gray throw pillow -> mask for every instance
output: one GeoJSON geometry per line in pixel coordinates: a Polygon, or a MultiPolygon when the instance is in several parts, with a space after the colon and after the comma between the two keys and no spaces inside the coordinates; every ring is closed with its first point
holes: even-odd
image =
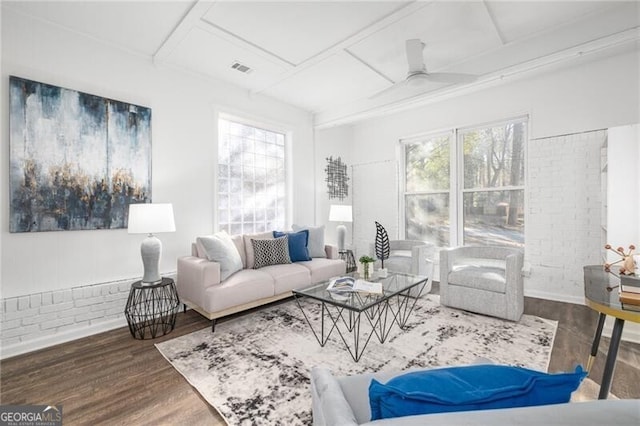
{"type": "Polygon", "coordinates": [[[299,226],[294,224],[291,228],[295,231],[308,230],[309,232],[308,245],[309,255],[313,258],[326,258],[325,245],[324,233],[325,229],[325,225],[315,226],[299,226]]]}
{"type": "Polygon", "coordinates": [[[221,231],[213,235],[200,237],[196,238],[196,244],[201,246],[205,253],[208,260],[220,263],[220,277],[221,281],[226,280],[229,276],[243,268],[242,260],[238,251],[230,236],[225,231],[221,231]]]}
{"type": "Polygon", "coordinates": [[[288,245],[288,236],[284,236],[273,239],[251,239],[255,259],[253,268],[256,269],[271,265],[286,264],[290,264],[291,262],[288,245]]]}

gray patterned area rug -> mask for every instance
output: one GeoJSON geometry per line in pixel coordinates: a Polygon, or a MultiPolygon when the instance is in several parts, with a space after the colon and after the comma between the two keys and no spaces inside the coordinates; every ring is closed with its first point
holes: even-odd
{"type": "MultiPolygon", "coordinates": [[[[221,415],[231,425],[311,425],[310,368],[317,365],[327,366],[337,376],[388,370],[402,370],[418,367],[459,365],[473,362],[478,357],[488,358],[497,363],[515,365],[543,371],[547,370],[557,325],[555,321],[524,315],[518,323],[482,316],[440,306],[438,295],[426,295],[419,300],[403,332],[396,325],[383,345],[373,336],[359,362],[355,364],[336,332],[332,333],[324,348],[319,346],[295,301],[276,304],[217,324],[215,334],[209,328],[157,344],[158,350],[221,415]]],[[[320,307],[310,300],[302,304],[313,320],[320,319],[320,307]]]]}

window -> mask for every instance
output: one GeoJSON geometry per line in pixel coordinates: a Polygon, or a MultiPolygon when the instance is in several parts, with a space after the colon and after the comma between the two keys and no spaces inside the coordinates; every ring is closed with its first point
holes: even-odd
{"type": "Polygon", "coordinates": [[[495,245],[524,247],[524,145],[526,138],[526,119],[522,118],[475,128],[457,129],[450,132],[402,141],[404,168],[404,238],[429,241],[440,247],[459,245],[495,245]]]}
{"type": "Polygon", "coordinates": [[[451,176],[450,157],[452,133],[404,143],[405,177],[405,194],[404,198],[405,212],[405,238],[412,240],[422,240],[431,242],[438,246],[448,246],[450,242],[450,206],[451,176]]]}
{"type": "Polygon", "coordinates": [[[221,118],[219,122],[218,173],[218,228],[232,234],[252,233],[285,228],[287,199],[286,170],[286,138],[284,134],[221,118]]]}

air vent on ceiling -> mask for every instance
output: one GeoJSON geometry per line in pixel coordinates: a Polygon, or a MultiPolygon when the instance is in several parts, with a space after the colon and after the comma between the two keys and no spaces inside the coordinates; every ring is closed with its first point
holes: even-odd
{"type": "Polygon", "coordinates": [[[243,64],[237,61],[234,61],[231,66],[231,68],[243,73],[247,74],[252,72],[253,71],[250,67],[243,64]]]}

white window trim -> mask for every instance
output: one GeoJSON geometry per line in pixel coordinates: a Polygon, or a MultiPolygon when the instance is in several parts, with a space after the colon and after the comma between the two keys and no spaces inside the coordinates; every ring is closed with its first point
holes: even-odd
{"type": "Polygon", "coordinates": [[[463,193],[474,192],[520,190],[524,190],[524,208],[526,213],[527,203],[528,149],[531,132],[530,128],[531,120],[529,114],[522,114],[502,120],[491,121],[483,123],[424,133],[405,138],[399,139],[400,174],[399,203],[400,209],[398,229],[403,239],[406,234],[406,208],[405,197],[408,193],[406,191],[406,162],[405,145],[449,134],[453,145],[450,149],[450,187],[448,191],[443,190],[431,191],[414,191],[409,194],[435,194],[450,193],[450,208],[449,213],[450,223],[456,226],[450,226],[449,232],[451,248],[462,244],[464,221],[463,213],[458,207],[463,205],[463,193]],[[509,186],[493,188],[464,188],[463,149],[461,138],[463,134],[477,129],[505,125],[522,121],[526,122],[526,132],[524,152],[524,161],[525,173],[522,186],[509,186]],[[456,196],[451,196],[453,190],[456,196]]]}
{"type": "Polygon", "coordinates": [[[292,149],[292,144],[294,132],[288,126],[265,119],[253,117],[249,118],[222,111],[215,111],[214,113],[216,142],[214,151],[213,194],[213,229],[219,231],[218,207],[219,205],[218,186],[219,136],[220,135],[219,124],[220,119],[227,120],[268,131],[283,134],[285,138],[285,191],[286,195],[285,216],[285,228],[290,229],[292,222],[294,201],[293,186],[292,149]]]}

